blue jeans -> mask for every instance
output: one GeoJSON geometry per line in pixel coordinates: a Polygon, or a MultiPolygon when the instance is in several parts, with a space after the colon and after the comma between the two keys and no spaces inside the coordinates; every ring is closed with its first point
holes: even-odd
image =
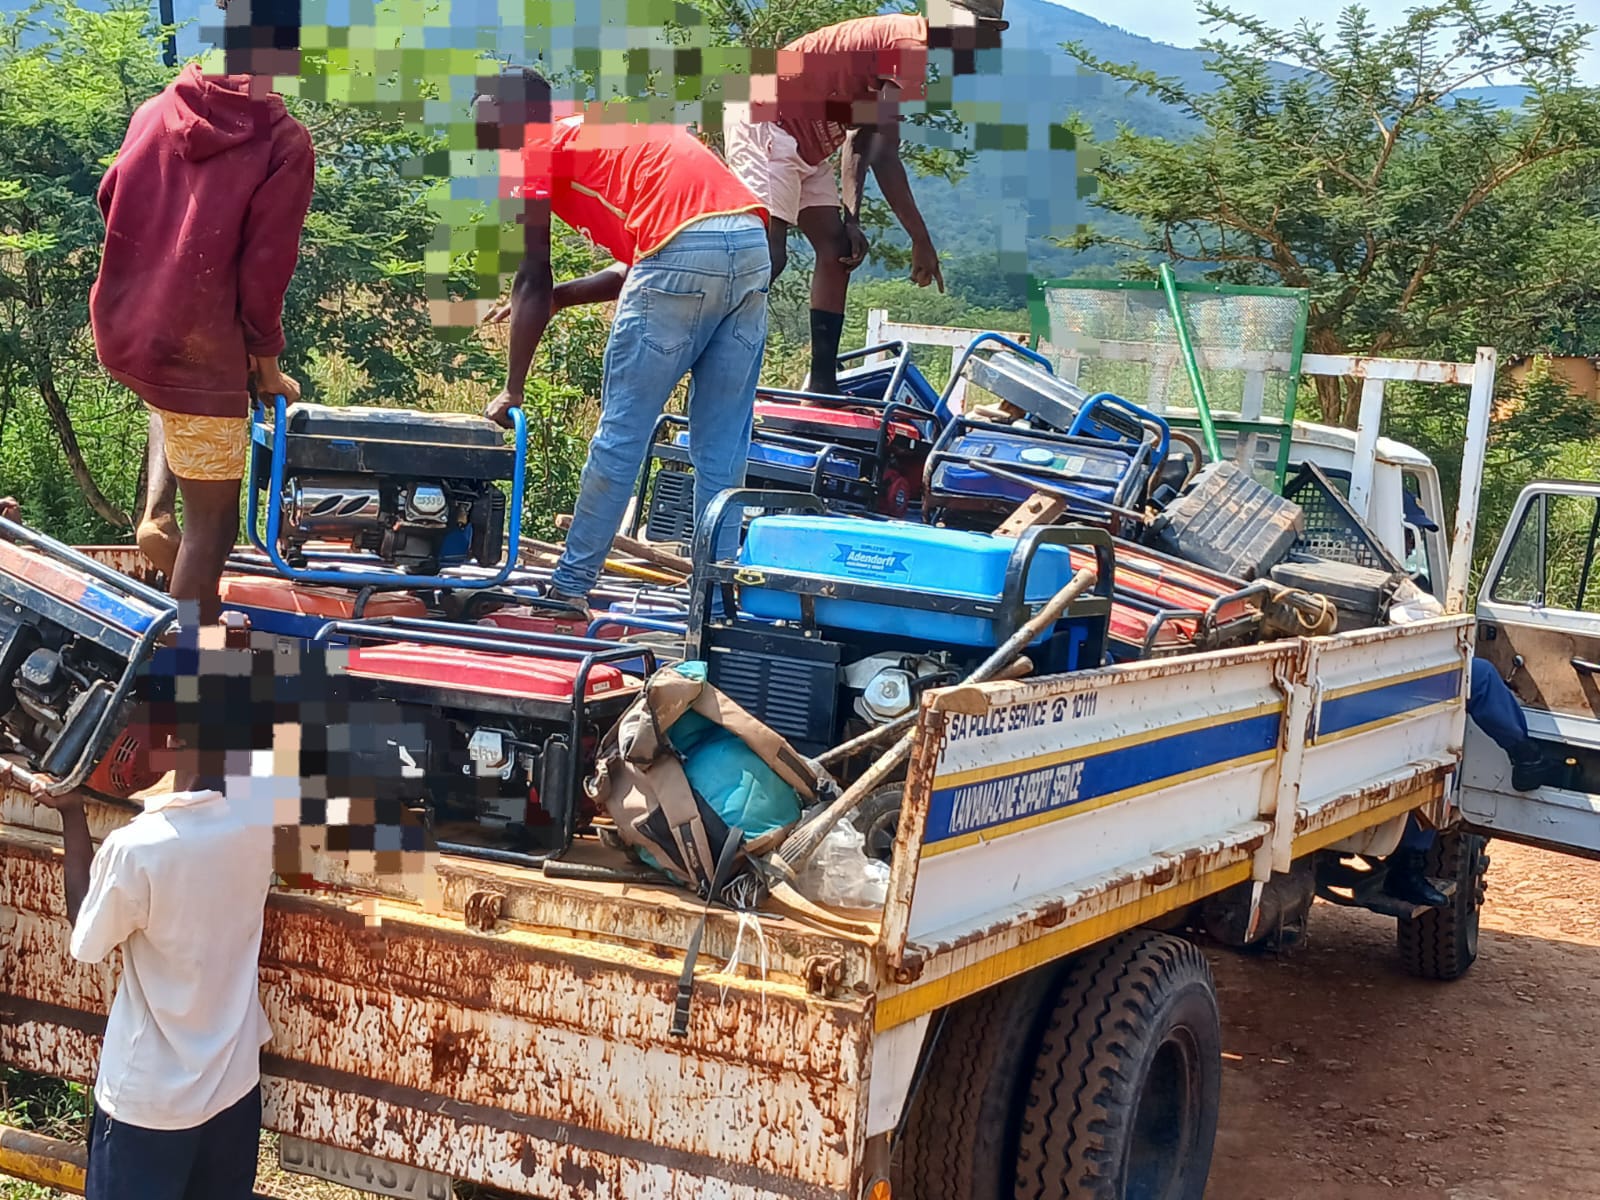
{"type": "MultiPolygon", "coordinates": [[[[1524,714],[1513,693],[1495,669],[1485,660],[1474,657],[1471,664],[1466,710],[1469,718],[1507,754],[1511,755],[1530,739],[1524,714]]],[[[1425,850],[1432,846],[1434,831],[1422,829],[1413,816],[1409,821],[1401,845],[1405,849],[1425,850]]]]}
{"type": "Polygon", "coordinates": [[[261,1119],[261,1098],[259,1086],[238,1102],[199,1127],[185,1130],[149,1130],[115,1121],[96,1109],[91,1119],[85,1200],[251,1200],[254,1194],[261,1119]]]}
{"type": "MultiPolygon", "coordinates": [[[[752,427],[754,399],[766,342],[770,255],[765,227],[756,216],[713,218],[689,226],[658,252],[632,266],[621,293],[605,355],[601,418],[590,447],[565,548],[551,579],[556,590],[567,596],[585,596],[595,586],[645,462],[655,424],[679,380],[690,375],[688,414],[697,521],[714,495],[743,485],[752,427]]],[[[739,534],[737,516],[731,514],[718,545],[719,555],[731,555],[739,534]]]]}
{"type": "Polygon", "coordinates": [[[1513,693],[1498,673],[1487,661],[1473,657],[1466,711],[1473,722],[1509,755],[1529,740],[1529,733],[1524,714],[1513,693]]]}

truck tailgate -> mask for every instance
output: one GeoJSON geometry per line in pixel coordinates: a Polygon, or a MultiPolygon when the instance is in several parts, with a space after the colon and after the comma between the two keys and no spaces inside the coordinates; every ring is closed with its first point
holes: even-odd
{"type": "MultiPolygon", "coordinates": [[[[303,1138],[551,1200],[624,1200],[711,1195],[737,1200],[850,1197],[861,1146],[872,1033],[869,941],[762,919],[767,968],[763,979],[756,934],[746,930],[739,972],[719,975],[739,935],[737,921],[717,913],[707,930],[686,1039],[668,1033],[685,941],[702,911],[691,898],[668,891],[540,879],[528,872],[445,859],[443,912],[430,915],[414,903],[341,889],[322,895],[274,893],[269,905],[261,963],[262,997],[274,1032],[264,1058],[266,1126],[303,1138]],[[465,925],[458,904],[488,930],[465,925]]],[[[26,1070],[79,1079],[91,1073],[115,979],[114,964],[86,968],[70,960],[56,838],[18,825],[46,815],[8,788],[0,840],[0,1060],[26,1070]]],[[[96,809],[97,833],[118,817],[96,809]]]]}
{"type": "Polygon", "coordinates": [[[1287,869],[1291,859],[1440,799],[1460,756],[1472,620],[1457,616],[1416,625],[1108,668],[1038,681],[955,688],[929,697],[920,716],[922,734],[911,768],[884,926],[884,951],[891,977],[876,1014],[879,1030],[896,1027],[1010,976],[1171,912],[1231,885],[1287,869]]]}

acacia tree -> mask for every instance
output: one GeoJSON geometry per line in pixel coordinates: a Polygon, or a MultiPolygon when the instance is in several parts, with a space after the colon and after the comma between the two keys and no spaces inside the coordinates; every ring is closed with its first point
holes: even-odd
{"type": "MultiPolygon", "coordinates": [[[[1498,13],[1484,0],[1447,0],[1414,8],[1394,27],[1379,31],[1360,7],[1345,8],[1331,33],[1305,19],[1287,30],[1205,0],[1198,5],[1216,35],[1203,43],[1220,86],[1206,94],[1129,65],[1105,62],[1076,42],[1065,47],[1078,61],[1173,105],[1194,124],[1195,136],[1179,142],[1123,130],[1103,148],[1095,207],[1137,219],[1140,236],[1087,232],[1070,243],[1080,248],[1104,245],[1193,265],[1214,281],[1308,288],[1312,297],[1307,349],[1324,353],[1459,352],[1464,335],[1509,329],[1522,336],[1579,292],[1600,291],[1600,226],[1576,192],[1600,170],[1600,95],[1576,84],[1575,68],[1592,28],[1576,21],[1570,9],[1517,0],[1498,13]],[[1467,90],[1507,82],[1525,90],[1520,108],[1499,106],[1467,90]]],[[[1318,379],[1323,419],[1353,426],[1359,403],[1357,387],[1318,379]]]]}

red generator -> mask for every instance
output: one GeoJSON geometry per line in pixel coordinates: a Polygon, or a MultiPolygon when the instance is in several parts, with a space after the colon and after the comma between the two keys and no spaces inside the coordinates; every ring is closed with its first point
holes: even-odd
{"type": "Polygon", "coordinates": [[[219,586],[223,609],[241,613],[249,619],[251,630],[310,641],[330,622],[385,617],[419,619],[428,617],[427,605],[411,591],[344,588],[303,584],[274,574],[234,571],[224,575],[219,586]]]}
{"type": "Polygon", "coordinates": [[[351,678],[351,697],[395,704],[397,724],[425,730],[425,744],[414,758],[422,773],[422,789],[442,849],[510,858],[533,864],[561,854],[596,814],[582,787],[594,766],[598,743],[638,694],[644,678],[656,668],[654,654],[646,647],[585,638],[416,619],[382,618],[336,623],[323,631],[322,641],[347,641],[350,650],[342,673],[351,678]]]}
{"type": "MultiPolygon", "coordinates": [[[[1112,661],[1123,662],[1217,649],[1255,642],[1261,633],[1263,586],[1234,579],[1122,539],[1113,539],[1116,568],[1108,647],[1112,661]]],[[[1094,560],[1087,552],[1074,550],[1074,566],[1093,568],[1094,560]]]]}
{"type": "MultiPolygon", "coordinates": [[[[864,509],[901,519],[921,498],[923,470],[937,432],[930,414],[905,405],[858,398],[812,396],[798,392],[764,390],[758,393],[754,411],[754,440],[773,445],[766,457],[776,460],[786,441],[803,449],[805,443],[837,445],[847,451],[865,455],[863,478],[833,481],[843,498],[856,500],[864,509]]],[[[747,474],[759,471],[763,460],[754,445],[747,474]]],[[[833,473],[825,462],[821,468],[824,475],[833,473]]]]}
{"type": "MultiPolygon", "coordinates": [[[[807,492],[820,498],[830,511],[904,518],[921,503],[925,463],[946,418],[941,402],[912,363],[903,343],[887,343],[842,355],[838,363],[895,351],[893,362],[860,368],[840,375],[841,396],[761,387],[756,394],[752,439],[746,466],[746,485],[753,489],[807,492]]],[[[693,483],[688,422],[683,416],[667,413],[658,420],[638,492],[643,499],[636,522],[650,541],[688,545],[693,536],[693,483]]]]}

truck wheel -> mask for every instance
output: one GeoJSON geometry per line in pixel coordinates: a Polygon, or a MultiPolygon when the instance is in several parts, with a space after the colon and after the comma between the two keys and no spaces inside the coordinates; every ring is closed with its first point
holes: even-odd
{"type": "Polygon", "coordinates": [[[1014,1200],[1202,1200],[1216,1133],[1221,1077],[1220,1022],[1211,971],[1196,946],[1167,935],[1134,930],[1083,954],[1070,964],[1053,1012],[1049,1016],[1022,1112],[1015,1169],[1014,1200]]]}
{"type": "Polygon", "coordinates": [[[1464,975],[1478,955],[1481,907],[1486,893],[1487,841],[1482,836],[1458,831],[1440,834],[1427,854],[1426,875],[1457,882],[1456,892],[1449,907],[1430,910],[1416,918],[1397,920],[1397,943],[1402,965],[1409,974],[1422,979],[1452,981],[1464,975]]]}
{"type": "Polygon", "coordinates": [[[893,1194],[920,1200],[1001,1200],[1011,1194],[1011,1164],[1015,1157],[1015,1113],[1060,980],[1060,966],[1042,967],[960,1001],[933,1021],[939,1038],[928,1051],[927,1071],[912,1101],[893,1194]]]}

